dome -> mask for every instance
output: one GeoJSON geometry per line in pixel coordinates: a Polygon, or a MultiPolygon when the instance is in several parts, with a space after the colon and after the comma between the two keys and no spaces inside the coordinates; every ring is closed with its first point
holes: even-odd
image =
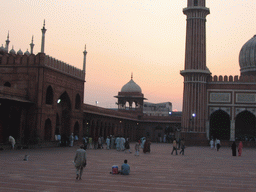
{"type": "Polygon", "coordinates": [[[122,87],[121,92],[137,92],[141,93],[142,91],[139,85],[136,84],[133,80],[132,78],[129,82],[122,87]]]}
{"type": "Polygon", "coordinates": [[[241,74],[248,75],[256,75],[256,35],[253,36],[253,37],[244,44],[240,51],[239,58],[239,62],[241,73],[241,74]]]}
{"type": "Polygon", "coordinates": [[[20,48],[18,52],[17,53],[17,54],[22,55],[23,55],[23,53],[20,48]]]}
{"type": "Polygon", "coordinates": [[[24,54],[28,56],[31,54],[28,52],[28,48],[27,50],[24,54]]]}
{"type": "Polygon", "coordinates": [[[0,46],[0,51],[5,51],[5,48],[3,47],[3,43],[1,47],[0,46]]]}
{"type": "Polygon", "coordinates": [[[12,54],[16,54],[15,50],[12,48],[9,53],[12,54]]]}

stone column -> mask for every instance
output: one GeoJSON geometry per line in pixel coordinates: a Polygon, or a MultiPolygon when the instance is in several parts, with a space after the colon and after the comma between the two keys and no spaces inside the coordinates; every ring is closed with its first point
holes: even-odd
{"type": "Polygon", "coordinates": [[[235,120],[231,120],[230,124],[231,122],[230,131],[230,141],[235,141],[235,120]]]}

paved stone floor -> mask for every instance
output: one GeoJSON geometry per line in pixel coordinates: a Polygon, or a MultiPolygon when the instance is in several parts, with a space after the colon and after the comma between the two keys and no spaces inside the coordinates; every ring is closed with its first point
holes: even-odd
{"type": "MultiPolygon", "coordinates": [[[[72,163],[77,146],[70,148],[50,148],[0,151],[0,191],[48,191],[52,192],[63,191],[119,191],[117,192],[130,191],[140,192],[149,191],[256,191],[256,149],[252,148],[245,148],[241,157],[232,157],[230,148],[221,148],[219,152],[212,150],[208,147],[187,147],[185,150],[185,155],[171,155],[172,144],[151,144],[151,154],[144,154],[140,151],[140,156],[134,156],[134,151],[130,153],[119,152],[115,150],[87,150],[87,155],[88,161],[81,181],[75,179],[75,169],[72,163]],[[120,167],[124,159],[127,159],[131,167],[131,174],[127,176],[110,174],[112,165],[117,165],[120,167]],[[25,153],[29,155],[29,161],[23,161],[25,153]]],[[[134,143],[132,143],[130,148],[134,149],[134,143]]]]}

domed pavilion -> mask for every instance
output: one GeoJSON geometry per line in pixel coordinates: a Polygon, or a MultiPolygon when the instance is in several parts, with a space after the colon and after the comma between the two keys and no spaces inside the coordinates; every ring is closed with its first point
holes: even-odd
{"type": "Polygon", "coordinates": [[[118,105],[118,109],[121,110],[130,110],[137,111],[142,113],[143,111],[143,101],[147,98],[144,98],[144,94],[142,94],[142,91],[139,85],[135,83],[133,79],[133,75],[131,75],[131,80],[123,86],[120,92],[118,92],[118,96],[114,96],[117,98],[118,98],[118,102],[116,104],[118,105]]]}

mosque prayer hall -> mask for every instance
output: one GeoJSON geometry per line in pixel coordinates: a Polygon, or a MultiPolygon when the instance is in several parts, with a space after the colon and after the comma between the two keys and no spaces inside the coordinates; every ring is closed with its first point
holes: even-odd
{"type": "Polygon", "coordinates": [[[39,144],[52,145],[56,144],[56,136],[61,134],[61,144],[65,142],[72,133],[81,141],[83,137],[91,137],[96,140],[99,136],[106,137],[110,135],[128,137],[132,141],[136,141],[142,137],[147,137],[153,142],[159,142],[165,135],[170,141],[174,138],[184,138],[187,145],[208,145],[210,139],[220,139],[222,143],[227,145],[236,140],[243,140],[245,146],[255,146],[256,132],[255,124],[256,108],[256,34],[242,46],[239,55],[240,75],[234,76],[225,75],[221,76],[213,75],[206,64],[206,18],[210,13],[210,9],[206,7],[205,0],[187,0],[187,7],[182,10],[186,18],[186,32],[184,69],[179,72],[184,78],[183,101],[182,112],[172,112],[172,102],[157,103],[147,103],[141,88],[135,81],[133,75],[121,89],[115,97],[117,101],[117,109],[104,108],[84,103],[86,71],[86,59],[87,53],[86,46],[83,52],[84,59],[80,69],[45,54],[45,38],[47,29],[44,21],[42,29],[41,50],[37,55],[33,51],[35,45],[33,35],[30,45],[30,51],[23,52],[19,50],[10,49],[10,36],[9,31],[4,45],[0,46],[0,145],[7,144],[9,135],[14,137],[19,146],[39,144]]]}

